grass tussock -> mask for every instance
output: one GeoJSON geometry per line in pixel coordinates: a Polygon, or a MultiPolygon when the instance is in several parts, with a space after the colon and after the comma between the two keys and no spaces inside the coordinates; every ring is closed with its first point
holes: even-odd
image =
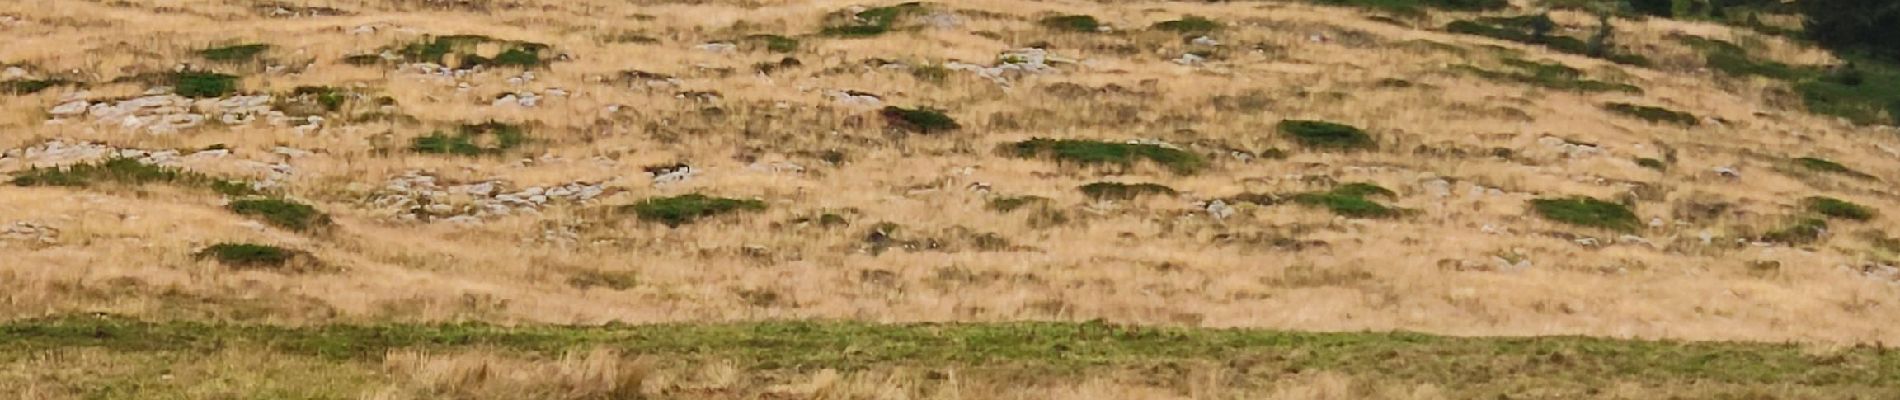
{"type": "Polygon", "coordinates": [[[196,98],[212,98],[228,96],[235,93],[239,90],[238,77],[227,74],[208,72],[185,71],[173,74],[170,79],[174,87],[175,94],[185,97],[196,98]]]}
{"type": "Polygon", "coordinates": [[[199,50],[198,55],[209,61],[218,62],[247,62],[254,61],[273,46],[266,44],[240,44],[199,50]]]}
{"type": "Polygon", "coordinates": [[[219,243],[207,247],[197,252],[196,257],[215,261],[232,269],[286,272],[302,272],[316,268],[316,261],[312,255],[306,252],[277,246],[247,243],[219,243]]]}
{"type": "MultiPolygon", "coordinates": [[[[1364,219],[1397,217],[1406,214],[1406,210],[1390,207],[1374,201],[1369,197],[1395,197],[1396,193],[1379,185],[1368,183],[1348,183],[1325,192],[1298,193],[1285,198],[1295,204],[1323,208],[1339,216],[1364,219]]],[[[1237,200],[1257,204],[1277,202],[1277,199],[1255,199],[1249,196],[1237,200]]]]}
{"type": "Polygon", "coordinates": [[[1104,26],[1095,17],[1087,15],[1058,15],[1044,18],[1038,21],[1040,26],[1053,30],[1066,32],[1089,33],[1097,32],[1101,31],[1104,26]]]}
{"type": "Polygon", "coordinates": [[[1085,195],[1096,200],[1131,200],[1141,197],[1154,195],[1173,196],[1179,193],[1171,187],[1152,183],[1136,183],[1132,184],[1116,182],[1095,182],[1077,188],[1085,195]]]}
{"type": "Polygon", "coordinates": [[[1856,170],[1834,161],[1817,157],[1798,157],[1792,159],[1793,164],[1801,168],[1810,171],[1822,173],[1841,175],[1859,179],[1872,180],[1876,178],[1872,175],[1856,170]]]}
{"type": "Polygon", "coordinates": [[[1812,196],[1802,200],[1809,211],[1831,218],[1859,221],[1865,221],[1873,219],[1877,214],[1874,210],[1866,206],[1843,200],[1824,196],[1812,196]]]}
{"type": "Polygon", "coordinates": [[[498,155],[520,146],[526,142],[527,138],[522,127],[498,122],[490,122],[482,124],[464,125],[459,127],[453,136],[439,131],[412,139],[410,150],[417,153],[430,154],[442,154],[467,156],[498,155]]]}
{"type": "Polygon", "coordinates": [[[926,107],[914,108],[906,108],[894,106],[887,106],[879,113],[891,127],[910,132],[925,134],[941,133],[961,129],[962,125],[941,110],[926,107]]]}
{"type": "Polygon", "coordinates": [[[1660,107],[1623,103],[1608,103],[1603,105],[1604,109],[1613,113],[1639,119],[1653,123],[1692,126],[1699,125],[1700,119],[1692,114],[1660,107]]]}

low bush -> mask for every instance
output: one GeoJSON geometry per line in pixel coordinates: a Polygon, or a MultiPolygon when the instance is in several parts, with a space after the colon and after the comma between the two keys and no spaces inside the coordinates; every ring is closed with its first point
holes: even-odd
{"type": "Polygon", "coordinates": [[[1865,206],[1843,200],[1822,196],[1807,197],[1803,202],[1809,211],[1832,218],[1860,221],[1872,220],[1876,214],[1872,209],[1865,206]]]}
{"type": "Polygon", "coordinates": [[[867,9],[856,13],[847,13],[833,14],[820,33],[831,36],[858,37],[877,36],[893,30],[902,19],[909,16],[926,12],[927,8],[920,2],[908,2],[890,6],[867,9]]]}
{"type": "Polygon", "coordinates": [[[315,269],[316,263],[313,256],[306,252],[276,246],[244,243],[219,243],[205,248],[196,253],[198,259],[210,259],[228,267],[241,270],[267,270],[283,272],[302,272],[315,269]]]}
{"type": "MultiPolygon", "coordinates": [[[[1366,198],[1370,196],[1394,197],[1396,193],[1379,185],[1368,183],[1347,183],[1326,192],[1301,193],[1287,196],[1286,200],[1296,204],[1324,208],[1337,215],[1349,218],[1385,218],[1403,215],[1405,210],[1386,206],[1366,198]]],[[[1246,199],[1242,201],[1260,204],[1264,201],[1268,202],[1277,201],[1276,199],[1246,199]]]]}
{"type": "Polygon", "coordinates": [[[212,48],[199,51],[199,55],[207,60],[217,62],[244,62],[253,61],[272,46],[265,44],[242,44],[230,46],[212,48]]]}
{"type": "Polygon", "coordinates": [[[1036,196],[1006,196],[992,199],[987,204],[988,209],[1001,213],[1009,213],[1024,207],[1036,204],[1045,204],[1051,201],[1047,198],[1036,196]]]}
{"type": "Polygon", "coordinates": [[[1689,126],[1699,125],[1699,118],[1692,114],[1659,107],[1639,105],[1624,103],[1608,103],[1603,105],[1604,109],[1611,112],[1644,120],[1653,123],[1665,123],[1689,126]]]}
{"type": "Polygon", "coordinates": [[[1852,169],[1846,166],[1830,160],[1816,157],[1800,157],[1791,159],[1796,165],[1808,170],[1818,172],[1836,174],[1862,179],[1873,179],[1874,176],[1852,169]]]}
{"type": "Polygon", "coordinates": [[[1174,172],[1185,174],[1196,172],[1206,165],[1206,160],[1199,156],[1182,150],[1153,144],[1139,144],[1117,143],[1087,140],[1069,140],[1037,138],[1008,145],[1009,152],[1018,157],[1046,157],[1062,162],[1093,165],[1102,164],[1113,164],[1127,167],[1142,159],[1165,167],[1174,172]]]}
{"type": "Polygon", "coordinates": [[[662,223],[670,227],[675,227],[695,222],[700,219],[728,213],[743,211],[762,211],[768,206],[762,200],[739,199],[712,197],[699,194],[689,194],[679,196],[650,198],[639,203],[621,207],[622,212],[633,212],[640,220],[662,223]]]}
{"type": "Polygon", "coordinates": [[[1631,210],[1623,205],[1587,197],[1572,197],[1561,199],[1536,199],[1531,201],[1532,209],[1540,216],[1561,223],[1626,232],[1636,231],[1642,227],[1640,220],[1631,210]]]}
{"type": "Polygon", "coordinates": [[[425,62],[445,65],[458,68],[489,67],[503,66],[529,68],[544,66],[546,62],[540,55],[550,48],[546,44],[518,41],[507,41],[479,35],[449,35],[427,38],[421,41],[409,44],[394,52],[410,62],[425,62]],[[500,47],[500,51],[492,59],[477,54],[478,48],[484,45],[492,45],[500,47]],[[454,65],[449,65],[451,54],[460,60],[454,65]]]}
{"type": "Polygon", "coordinates": [[[1359,128],[1353,126],[1330,122],[1306,120],[1284,120],[1278,126],[1279,130],[1301,145],[1311,148],[1342,150],[1368,149],[1375,148],[1376,144],[1371,136],[1359,128]]]}
{"type": "Polygon", "coordinates": [[[1805,244],[1817,241],[1827,233],[1829,227],[1825,219],[1818,218],[1797,218],[1774,230],[1761,235],[1759,239],[1763,241],[1791,244],[1805,244]]]}
{"type": "Polygon", "coordinates": [[[194,72],[189,71],[172,74],[170,81],[174,86],[174,93],[184,97],[197,98],[210,98],[221,97],[235,93],[238,89],[238,78],[232,75],[208,72],[194,72]]]}
{"type": "Polygon", "coordinates": [[[326,230],[331,227],[333,223],[330,217],[312,206],[286,199],[268,198],[259,198],[255,199],[242,199],[233,201],[226,207],[237,214],[258,219],[278,227],[299,232],[318,232],[326,230]]]}
{"type": "Polygon", "coordinates": [[[47,79],[43,80],[16,80],[0,81],[0,94],[7,95],[25,95],[38,93],[45,90],[53,87],[74,85],[73,82],[57,79],[47,79]]]}
{"type": "Polygon", "coordinates": [[[411,150],[418,153],[463,155],[468,156],[501,154],[526,142],[526,137],[521,127],[497,122],[490,122],[482,124],[468,125],[461,126],[455,135],[449,135],[438,131],[426,136],[414,138],[411,145],[411,150]]]}
{"type": "Polygon", "coordinates": [[[1186,34],[1207,33],[1221,29],[1222,25],[1216,21],[1202,17],[1189,15],[1177,20],[1159,22],[1152,25],[1152,29],[1186,34]]]}
{"type": "Polygon", "coordinates": [[[16,175],[10,182],[17,186],[47,186],[84,187],[96,184],[111,183],[130,185],[157,184],[174,184],[189,187],[205,188],[227,195],[236,196],[257,194],[250,184],[238,181],[225,180],[176,168],[157,166],[126,158],[114,158],[101,161],[53,168],[33,168],[16,175]]]}
{"type": "Polygon", "coordinates": [[[1151,183],[1142,183],[1128,184],[1116,182],[1095,182],[1077,188],[1087,196],[1096,200],[1130,200],[1140,197],[1151,195],[1163,195],[1172,196],[1179,193],[1175,190],[1167,186],[1151,183]]]}
{"type": "Polygon", "coordinates": [[[1049,29],[1061,31],[1089,33],[1095,32],[1099,32],[1102,27],[1100,23],[1095,17],[1086,15],[1061,15],[1044,18],[1039,21],[1040,25],[1049,29]]]}
{"type": "Polygon", "coordinates": [[[918,108],[910,109],[893,106],[886,106],[880,113],[890,126],[907,131],[925,134],[938,133],[960,129],[961,125],[951,117],[940,110],[929,108],[918,108]]]}

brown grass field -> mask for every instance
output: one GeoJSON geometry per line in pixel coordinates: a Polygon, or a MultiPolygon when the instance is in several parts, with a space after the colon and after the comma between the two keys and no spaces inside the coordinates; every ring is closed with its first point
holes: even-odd
{"type": "MultiPolygon", "coordinates": [[[[0,178],[106,160],[103,151],[46,154],[46,144],[178,152],[157,165],[255,185],[262,195],[312,205],[333,222],[302,232],[229,210],[235,197],[179,181],[139,184],[99,177],[78,185],[0,185],[0,319],[18,324],[97,313],[131,320],[315,329],[335,325],[478,323],[516,327],[807,320],[870,324],[1080,322],[1172,329],[1234,328],[1308,332],[1406,331],[1457,337],[1585,336],[1630,341],[1786,343],[1819,355],[1899,342],[1900,272],[1892,210],[1900,210],[1900,138],[1893,129],[1807,112],[1787,81],[1714,72],[1682,35],[1732,41],[1759,58],[1819,69],[1837,60],[1801,42],[1706,21],[1615,19],[1614,45],[1652,60],[1645,68],[1439,29],[1454,20],[1524,13],[1535,5],[1482,14],[1436,11],[1390,19],[1382,12],[1288,1],[1236,2],[962,0],[927,3],[880,36],[852,37],[820,33],[863,3],[827,0],[293,0],[268,4],[242,0],[0,1],[0,67],[15,67],[4,79],[78,82],[0,99],[0,178]],[[210,121],[179,129],[57,112],[74,101],[115,102],[192,85],[166,79],[181,70],[236,75],[236,94],[273,95],[267,106],[297,121],[210,121]],[[1148,161],[1097,166],[1010,154],[1009,145],[1034,138],[1160,143],[1200,161],[1192,172],[1148,161]],[[513,42],[541,43],[537,63],[440,74],[418,69],[402,48],[448,35],[484,35],[493,41],[453,49],[443,62],[501,58],[513,42]],[[651,199],[691,194],[760,201],[759,206],[668,225],[629,211],[651,199]],[[583,183],[602,192],[458,218],[487,201],[450,186],[484,181],[510,191],[583,183]],[[1540,214],[1533,201],[1581,196],[1627,205],[1637,225],[1614,229],[1567,223],[1540,214]],[[1526,61],[1566,65],[1590,80],[1640,87],[1640,92],[1572,90],[1482,76],[1526,61]],[[1367,199],[1401,210],[1383,218],[1352,218],[1294,198],[1362,181],[1393,192],[1367,199]],[[1279,131],[1282,120],[1323,120],[1364,128],[1376,147],[1352,151],[1306,146],[1279,131]],[[414,150],[425,136],[491,121],[521,128],[521,143],[477,135],[478,155],[435,154],[414,150]],[[292,268],[242,267],[201,252],[217,243],[271,244],[298,253],[292,268]],[[934,107],[961,125],[950,131],[906,132],[882,107],[934,107]],[[1178,193],[1097,200],[1076,188],[1099,181],[1164,184],[1178,193]],[[435,176],[438,207],[395,203],[392,179],[435,176]],[[1654,106],[1693,114],[1695,126],[1647,121],[1607,110],[1607,102],[1654,106]],[[1810,196],[1841,199],[1874,211],[1866,219],[1815,216],[1810,196]],[[1150,28],[1185,15],[1208,16],[1224,26],[1202,36],[1150,28]],[[1107,30],[1069,33],[1038,23],[1055,14],[1094,15],[1107,30]],[[200,51],[242,44],[269,45],[253,58],[215,61],[200,51]],[[1776,236],[1806,217],[1825,220],[1827,228],[1801,240],[1776,236]],[[648,167],[687,163],[695,173],[677,183],[646,172],[648,167]],[[325,108],[297,87],[334,89],[341,106],[325,108]],[[1033,45],[1048,49],[1047,66],[1007,54],[1033,45]],[[1827,159],[1852,171],[1817,171],[1797,157],[1827,159]],[[970,69],[1014,62],[1030,66],[990,76],[970,69]],[[1218,198],[1234,209],[1221,219],[1203,205],[1218,198]],[[877,95],[875,104],[843,99],[843,90],[877,95]],[[1273,194],[1263,205],[1233,200],[1247,194],[1273,194]],[[1013,211],[994,204],[1038,195],[1013,211]],[[783,35],[793,48],[754,35],[783,35]]],[[[967,379],[908,363],[772,366],[744,354],[679,356],[588,345],[550,349],[393,347],[370,358],[339,361],[255,344],[160,350],[0,343],[0,390],[33,399],[120,398],[1096,398],[1600,398],[1883,398],[1898,384],[1884,380],[1842,386],[1774,377],[1729,382],[1615,379],[1542,393],[1529,381],[1476,387],[1347,368],[1262,375],[1196,355],[1160,374],[1153,359],[1031,378],[979,361],[967,379]]],[[[1584,11],[1554,10],[1561,32],[1587,37],[1597,19],[1584,11]]],[[[1899,372],[1883,361],[1864,371],[1899,372]]]]}

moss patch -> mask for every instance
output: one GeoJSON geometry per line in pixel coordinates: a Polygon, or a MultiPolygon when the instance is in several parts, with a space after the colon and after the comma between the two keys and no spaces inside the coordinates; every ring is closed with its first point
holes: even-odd
{"type": "Polygon", "coordinates": [[[245,243],[219,243],[205,248],[196,253],[196,258],[213,260],[230,268],[244,270],[264,270],[286,272],[301,272],[315,268],[315,258],[306,252],[276,246],[245,243]]]}
{"type": "Polygon", "coordinates": [[[1874,210],[1866,206],[1834,198],[1822,196],[1807,197],[1803,202],[1809,211],[1832,218],[1859,221],[1872,220],[1876,215],[1874,210]]]}
{"type": "Polygon", "coordinates": [[[226,74],[207,72],[180,72],[172,75],[170,80],[174,87],[175,94],[185,97],[196,98],[210,98],[221,97],[235,93],[238,89],[238,77],[226,74]]]}
{"type": "Polygon", "coordinates": [[[1688,126],[1694,126],[1699,125],[1699,120],[1695,115],[1659,107],[1622,103],[1608,103],[1603,105],[1604,109],[1613,113],[1632,117],[1653,123],[1663,123],[1688,126]]]}
{"type": "Polygon", "coordinates": [[[1097,182],[1078,187],[1080,191],[1092,199],[1101,200],[1130,200],[1140,197],[1151,195],[1161,195],[1172,196],[1179,193],[1175,190],[1167,186],[1151,183],[1142,183],[1128,184],[1116,182],[1097,182]]]}
{"type": "Polygon", "coordinates": [[[241,44],[232,46],[218,47],[201,50],[197,53],[207,60],[217,62],[244,62],[255,61],[257,57],[272,47],[266,44],[241,44]]]}
{"type": "Polygon", "coordinates": [[[411,151],[428,154],[446,154],[470,156],[500,154],[520,146],[527,141],[523,128],[518,126],[494,122],[461,126],[453,136],[438,131],[426,136],[414,138],[410,147],[411,151]]]}
{"type": "Polygon", "coordinates": [[[260,199],[244,199],[232,201],[226,208],[237,214],[258,219],[277,227],[298,232],[319,232],[329,229],[333,224],[331,218],[326,214],[309,205],[285,199],[262,198],[260,199]]]}
{"type": "Polygon", "coordinates": [[[129,185],[160,184],[170,184],[188,187],[210,189],[222,194],[235,196],[258,194],[249,183],[216,178],[203,174],[175,168],[157,166],[126,158],[114,158],[102,161],[55,168],[33,168],[16,175],[10,182],[18,186],[42,186],[85,187],[107,183],[129,185]]]}
{"type": "Polygon", "coordinates": [[[925,134],[938,133],[960,129],[961,125],[951,117],[940,110],[929,108],[905,108],[893,106],[886,106],[880,113],[890,126],[907,131],[925,134]]]}
{"type": "Polygon", "coordinates": [[[1052,30],[1071,32],[1090,33],[1101,31],[1102,25],[1095,17],[1087,15],[1059,15],[1044,18],[1039,21],[1039,25],[1052,30]]]}
{"type": "Polygon", "coordinates": [[[1333,150],[1351,150],[1376,148],[1376,144],[1369,134],[1357,127],[1331,122],[1307,120],[1284,120],[1278,126],[1279,130],[1297,143],[1310,148],[1333,150]]]}

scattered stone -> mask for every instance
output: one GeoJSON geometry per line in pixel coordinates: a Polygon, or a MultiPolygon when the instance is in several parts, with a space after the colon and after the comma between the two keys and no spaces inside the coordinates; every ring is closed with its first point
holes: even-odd
{"type": "Polygon", "coordinates": [[[854,107],[875,108],[883,106],[881,97],[870,93],[852,90],[842,90],[828,93],[828,95],[841,104],[854,107]]]}
{"type": "Polygon", "coordinates": [[[1217,199],[1207,203],[1204,207],[1204,211],[1216,219],[1223,220],[1235,214],[1236,210],[1231,206],[1222,200],[1217,199]]]}
{"type": "Polygon", "coordinates": [[[0,230],[0,241],[15,241],[42,244],[54,244],[58,242],[59,230],[47,225],[24,221],[17,221],[0,230]]]}
{"type": "Polygon", "coordinates": [[[492,180],[468,183],[453,183],[441,182],[433,175],[412,171],[389,181],[381,192],[370,201],[372,206],[393,211],[400,219],[428,221],[442,220],[471,223],[485,217],[539,212],[543,208],[558,203],[583,203],[606,194],[608,190],[604,183],[574,182],[560,185],[527,187],[519,190],[511,190],[512,185],[506,181],[492,180]]]}

